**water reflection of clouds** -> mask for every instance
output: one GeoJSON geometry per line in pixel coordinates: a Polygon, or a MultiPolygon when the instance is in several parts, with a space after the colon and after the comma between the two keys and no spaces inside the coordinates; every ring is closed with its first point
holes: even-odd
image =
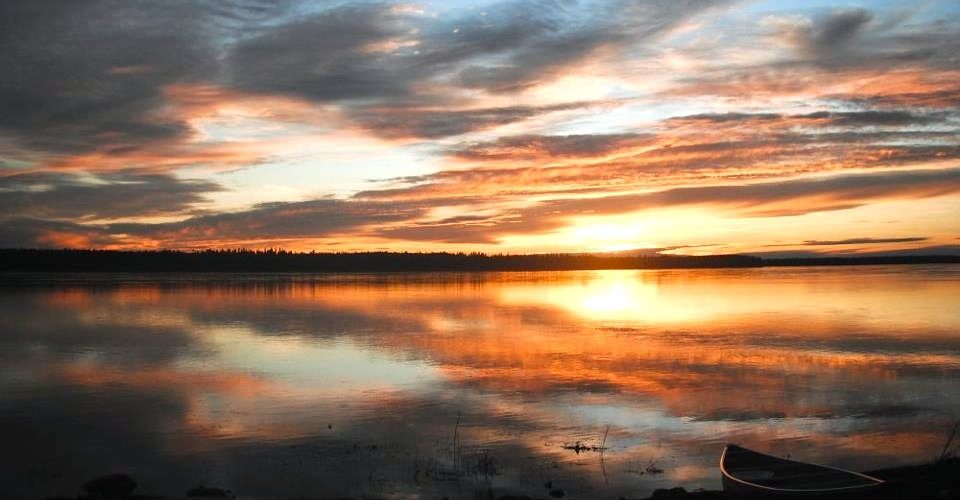
{"type": "MultiPolygon", "coordinates": [[[[715,487],[715,454],[725,441],[738,441],[776,452],[792,451],[859,468],[909,458],[925,459],[942,436],[935,424],[960,414],[960,402],[946,398],[960,371],[959,317],[944,306],[958,298],[958,281],[927,279],[924,270],[894,274],[863,272],[786,270],[758,281],[749,271],[555,273],[401,280],[285,280],[177,286],[134,285],[41,289],[0,296],[6,331],[4,364],[43,375],[5,382],[7,408],[23,404],[39,417],[8,416],[8,430],[64,418],[66,432],[82,432],[70,423],[117,410],[134,418],[123,439],[153,441],[134,463],[182,472],[182,464],[218,458],[215,472],[259,491],[309,494],[320,482],[291,486],[288,479],[304,461],[332,477],[346,477],[341,495],[383,490],[418,491],[433,487],[408,483],[411,450],[423,457],[435,456],[460,412],[464,440],[490,448],[509,471],[493,483],[523,490],[558,471],[577,478],[570,491],[589,492],[603,481],[592,456],[574,456],[559,445],[574,440],[596,441],[607,425],[611,427],[604,492],[631,495],[676,482],[715,487]],[[668,473],[654,478],[628,472],[651,459],[661,460],[668,473]],[[361,476],[383,470],[394,486],[371,486],[361,476]],[[354,444],[392,447],[355,455],[354,444]],[[278,475],[273,481],[257,477],[264,466],[278,475]],[[328,464],[348,457],[353,470],[328,464]],[[886,442],[895,442],[902,457],[892,456],[886,442]],[[110,401],[107,409],[90,401],[110,401]],[[170,410],[150,412],[161,403],[170,410]]],[[[79,445],[81,438],[69,435],[53,447],[79,445]]]]}

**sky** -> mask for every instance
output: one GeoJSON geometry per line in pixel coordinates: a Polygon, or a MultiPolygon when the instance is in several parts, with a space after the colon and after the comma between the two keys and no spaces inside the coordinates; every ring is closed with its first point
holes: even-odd
{"type": "Polygon", "coordinates": [[[960,3],[954,1],[874,2],[661,0],[429,1],[418,3],[341,1],[61,1],[7,0],[0,7],[0,247],[143,249],[279,248],[301,251],[473,251],[500,253],[633,251],[699,255],[737,253],[769,255],[960,253],[960,3]]]}

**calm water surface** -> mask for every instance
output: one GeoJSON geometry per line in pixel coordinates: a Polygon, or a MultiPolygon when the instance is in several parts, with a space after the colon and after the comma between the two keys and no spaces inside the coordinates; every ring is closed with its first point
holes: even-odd
{"type": "Polygon", "coordinates": [[[960,266],[868,267],[724,270],[453,274],[222,276],[184,275],[7,275],[0,278],[0,487],[8,498],[75,494],[82,480],[110,472],[127,472],[138,480],[141,492],[174,495],[200,484],[221,486],[251,497],[346,496],[461,498],[510,491],[545,497],[547,480],[574,498],[638,497],[664,486],[719,488],[716,464],[724,443],[734,442],[775,453],[862,470],[929,459],[938,453],[949,425],[960,417],[960,266]]]}

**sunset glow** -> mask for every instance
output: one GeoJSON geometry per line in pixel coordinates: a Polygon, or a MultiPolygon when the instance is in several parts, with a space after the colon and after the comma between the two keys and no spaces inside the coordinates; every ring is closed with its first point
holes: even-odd
{"type": "Polygon", "coordinates": [[[797,255],[901,253],[957,253],[960,249],[960,5],[947,0],[903,5],[887,2],[702,1],[640,2],[597,0],[566,2],[426,1],[420,3],[368,2],[279,2],[270,6],[88,2],[84,9],[50,8],[35,2],[6,2],[0,7],[4,74],[0,79],[0,247],[55,247],[125,249],[281,248],[310,251],[478,251],[498,253],[642,251],[647,253],[797,255]]]}

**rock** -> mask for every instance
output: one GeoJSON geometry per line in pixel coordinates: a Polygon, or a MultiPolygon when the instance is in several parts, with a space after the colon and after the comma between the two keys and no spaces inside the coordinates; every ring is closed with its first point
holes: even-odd
{"type": "Polygon", "coordinates": [[[123,498],[128,496],[137,488],[137,483],[129,476],[125,474],[111,474],[91,480],[83,484],[83,488],[89,495],[98,495],[105,498],[123,498]]]}
{"type": "Polygon", "coordinates": [[[681,487],[675,487],[668,489],[656,489],[652,494],[650,498],[655,499],[666,499],[683,498],[687,496],[687,493],[685,489],[681,487]]]}
{"type": "Polygon", "coordinates": [[[558,488],[554,488],[549,491],[549,495],[552,497],[557,498],[561,498],[565,496],[565,491],[562,489],[558,488]]]}
{"type": "Polygon", "coordinates": [[[232,498],[230,490],[225,490],[214,487],[198,486],[187,491],[185,496],[193,498],[232,498]]]}

